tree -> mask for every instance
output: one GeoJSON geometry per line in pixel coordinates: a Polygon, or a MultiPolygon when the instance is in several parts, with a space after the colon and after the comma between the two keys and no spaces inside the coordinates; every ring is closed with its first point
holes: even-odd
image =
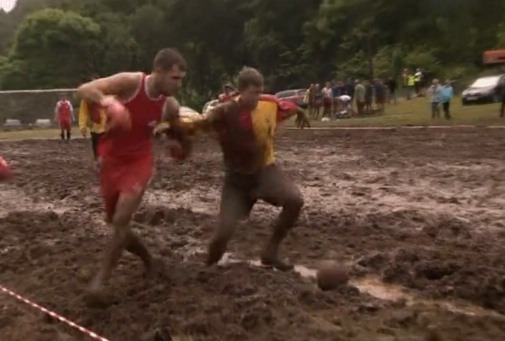
{"type": "MultiPolygon", "coordinates": [[[[53,9],[46,9],[31,14],[22,22],[15,38],[13,47],[9,57],[9,62],[13,65],[22,65],[21,73],[24,79],[24,84],[19,84],[12,70],[4,74],[3,84],[4,88],[31,88],[36,87],[47,88],[63,86],[75,86],[87,75],[92,74],[96,59],[96,51],[100,51],[101,43],[100,26],[91,19],[83,17],[76,13],[53,9]]],[[[21,70],[15,67],[16,73],[21,70]]]]}

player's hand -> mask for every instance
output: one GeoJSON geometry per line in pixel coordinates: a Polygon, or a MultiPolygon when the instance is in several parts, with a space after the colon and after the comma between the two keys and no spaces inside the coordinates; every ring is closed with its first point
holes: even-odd
{"type": "Polygon", "coordinates": [[[100,105],[105,109],[107,117],[107,130],[117,129],[124,130],[129,130],[131,127],[131,122],[130,113],[122,103],[112,96],[106,96],[100,101],[100,105]]]}
{"type": "Polygon", "coordinates": [[[83,137],[86,138],[87,138],[88,133],[88,129],[86,127],[82,127],[81,129],[80,127],[80,131],[83,137]]]}
{"type": "Polygon", "coordinates": [[[154,128],[153,133],[154,136],[157,137],[161,136],[163,134],[167,134],[167,133],[170,128],[168,123],[164,122],[163,122],[159,124],[154,128]]]}

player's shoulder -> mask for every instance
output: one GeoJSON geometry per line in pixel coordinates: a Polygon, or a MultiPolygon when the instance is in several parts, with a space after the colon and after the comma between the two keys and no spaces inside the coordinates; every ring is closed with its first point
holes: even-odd
{"type": "Polygon", "coordinates": [[[277,103],[278,101],[278,100],[274,95],[268,94],[261,94],[259,100],[262,101],[266,102],[277,103]]]}
{"type": "Polygon", "coordinates": [[[113,82],[116,84],[121,84],[125,86],[138,85],[140,81],[144,76],[144,72],[121,72],[114,74],[103,79],[109,82],[113,82]]]}

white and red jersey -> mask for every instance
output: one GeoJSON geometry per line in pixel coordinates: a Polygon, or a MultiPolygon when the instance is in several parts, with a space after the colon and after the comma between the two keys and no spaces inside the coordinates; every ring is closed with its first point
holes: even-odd
{"type": "Polygon", "coordinates": [[[59,122],[72,122],[74,121],[73,108],[71,103],[67,100],[61,100],[59,101],[58,101],[55,108],[55,112],[56,120],[59,122]]]}

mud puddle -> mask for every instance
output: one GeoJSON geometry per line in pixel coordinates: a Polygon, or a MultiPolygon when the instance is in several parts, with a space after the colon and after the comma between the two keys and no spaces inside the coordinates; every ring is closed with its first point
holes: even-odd
{"type": "MultiPolygon", "coordinates": [[[[375,276],[366,276],[366,277],[350,280],[349,284],[355,287],[361,292],[385,301],[404,301],[407,307],[415,306],[422,307],[443,309],[453,313],[479,317],[490,317],[499,318],[505,320],[505,315],[468,303],[425,299],[418,297],[413,291],[399,285],[385,283],[379,278],[375,276]]],[[[218,265],[226,266],[227,264],[244,263],[257,267],[264,267],[259,260],[241,260],[236,258],[230,253],[226,253],[218,265]]],[[[315,280],[317,273],[317,269],[307,267],[303,265],[295,265],[294,271],[304,278],[315,280]]]]}

